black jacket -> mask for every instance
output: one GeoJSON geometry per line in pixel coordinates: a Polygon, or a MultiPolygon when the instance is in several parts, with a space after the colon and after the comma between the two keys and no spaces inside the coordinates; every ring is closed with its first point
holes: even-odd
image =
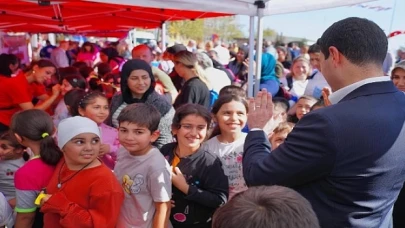
{"type": "MultiPolygon", "coordinates": [[[[220,159],[212,153],[200,149],[195,153],[185,158],[181,158],[179,163],[177,166],[184,175],[190,187],[189,188],[188,194],[185,194],[173,186],[172,191],[172,198],[175,202],[175,207],[171,209],[171,214],[170,218],[173,226],[179,225],[184,226],[193,227],[192,225],[209,223],[213,214],[218,207],[226,203],[228,195],[229,186],[227,177],[224,173],[220,159]]],[[[177,145],[176,143],[170,143],[162,147],[161,152],[171,165],[174,155],[174,151],[177,145]]]]}

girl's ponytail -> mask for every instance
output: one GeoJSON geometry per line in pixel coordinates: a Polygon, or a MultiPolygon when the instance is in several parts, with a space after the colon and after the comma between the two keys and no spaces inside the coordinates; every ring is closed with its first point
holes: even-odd
{"type": "Polygon", "coordinates": [[[41,135],[42,138],[40,144],[40,154],[41,158],[46,164],[51,165],[55,165],[59,162],[63,155],[63,154],[53,138],[49,135],[50,134],[46,132],[41,135]]]}
{"type": "Polygon", "coordinates": [[[40,142],[40,154],[41,158],[46,164],[51,165],[56,165],[62,157],[63,155],[61,151],[57,145],[55,141],[51,136],[54,129],[54,125],[51,117],[44,111],[36,109],[32,109],[28,110],[22,111],[13,116],[10,127],[11,131],[21,137],[23,143],[26,139],[37,142],[40,142]]]}

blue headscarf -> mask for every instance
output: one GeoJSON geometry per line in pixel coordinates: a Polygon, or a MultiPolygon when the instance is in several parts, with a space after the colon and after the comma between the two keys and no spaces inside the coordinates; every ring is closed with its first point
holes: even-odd
{"type": "Polygon", "coordinates": [[[263,53],[262,56],[261,73],[261,77],[260,82],[263,83],[269,80],[272,80],[279,81],[277,76],[276,75],[275,69],[277,61],[276,60],[271,54],[267,53],[263,53]]]}

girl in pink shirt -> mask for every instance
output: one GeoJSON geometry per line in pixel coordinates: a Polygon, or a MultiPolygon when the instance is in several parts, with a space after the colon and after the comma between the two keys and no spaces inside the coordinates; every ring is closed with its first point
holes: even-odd
{"type": "Polygon", "coordinates": [[[54,125],[51,117],[44,111],[36,109],[30,109],[18,113],[13,116],[10,127],[11,131],[15,136],[18,142],[24,146],[32,150],[34,157],[17,170],[14,177],[16,192],[16,203],[15,210],[17,213],[15,227],[43,227],[42,213],[40,213],[35,204],[35,200],[42,189],[46,187],[54,171],[56,165],[63,156],[61,151],[52,137],[54,130],[54,125]]]}
{"type": "Polygon", "coordinates": [[[101,159],[109,168],[113,170],[116,162],[117,152],[120,145],[118,139],[118,133],[117,129],[111,127],[103,123],[109,115],[109,108],[108,101],[105,95],[100,92],[95,91],[86,93],[82,93],[84,91],[76,90],[71,93],[79,93],[78,97],[73,95],[76,99],[73,103],[72,107],[69,107],[72,116],[79,115],[90,119],[97,123],[100,129],[101,135],[101,141],[102,143],[100,151],[100,155],[101,159]]]}

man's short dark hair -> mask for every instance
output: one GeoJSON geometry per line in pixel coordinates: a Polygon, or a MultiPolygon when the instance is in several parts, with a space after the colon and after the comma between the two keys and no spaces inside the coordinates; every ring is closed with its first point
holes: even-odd
{"type": "Polygon", "coordinates": [[[152,105],[147,104],[143,103],[135,103],[129,105],[122,110],[117,119],[119,123],[120,124],[124,122],[127,122],[135,124],[139,126],[148,128],[151,132],[153,132],[157,130],[160,122],[161,116],[159,111],[152,105]]]}
{"type": "Polygon", "coordinates": [[[335,23],[327,29],[316,43],[321,46],[321,50],[327,60],[329,56],[329,47],[333,46],[341,53],[352,63],[361,66],[368,64],[377,64],[382,66],[387,53],[388,45],[388,40],[383,30],[375,23],[366,19],[354,17],[350,17],[335,23]]]}
{"type": "Polygon", "coordinates": [[[314,44],[310,46],[308,50],[308,54],[319,53],[321,52],[321,48],[318,44],[314,44]]]}
{"type": "Polygon", "coordinates": [[[361,66],[368,64],[375,64],[382,65],[387,54],[388,46],[388,42],[387,37],[382,29],[375,23],[366,19],[355,17],[350,17],[335,23],[326,30],[318,41],[317,44],[321,46],[321,50],[324,55],[326,60],[329,56],[329,47],[334,46],[351,62],[356,65],[361,66]]]}
{"type": "Polygon", "coordinates": [[[303,196],[291,189],[279,186],[261,186],[259,187],[252,187],[244,192],[238,194],[222,207],[218,208],[213,217],[212,228],[226,228],[230,227],[235,228],[260,227],[307,228],[319,228],[319,222],[310,204],[303,196]]]}

